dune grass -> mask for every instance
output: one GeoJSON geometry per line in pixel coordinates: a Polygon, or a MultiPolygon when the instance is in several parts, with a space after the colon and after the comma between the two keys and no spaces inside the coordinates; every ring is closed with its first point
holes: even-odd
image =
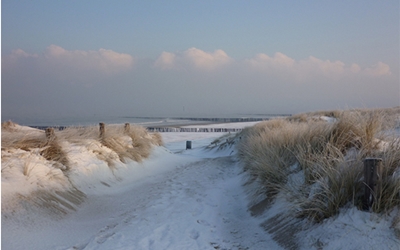
{"type": "MultiPolygon", "coordinates": [[[[83,201],[85,194],[73,184],[70,178],[78,171],[94,171],[94,169],[111,170],[116,179],[120,178],[115,171],[119,165],[130,160],[139,162],[146,158],[150,155],[153,146],[163,145],[161,135],[148,133],[145,128],[135,126],[126,128],[122,125],[115,125],[105,126],[105,132],[101,135],[98,127],[71,127],[51,133],[36,129],[20,126],[11,122],[3,122],[1,137],[2,146],[2,180],[7,185],[11,184],[15,185],[15,189],[11,189],[9,193],[2,195],[2,201],[8,205],[2,206],[2,214],[13,214],[15,209],[24,209],[37,208],[52,212],[56,215],[62,215],[73,209],[83,201]],[[93,164],[86,165],[75,159],[77,153],[96,157],[100,160],[93,164]],[[14,182],[11,180],[19,180],[14,182]]],[[[108,185],[105,181],[99,180],[103,185],[108,185]]]]}
{"type": "MultiPolygon", "coordinates": [[[[162,138],[158,133],[148,133],[145,128],[137,126],[130,127],[128,131],[122,126],[115,125],[111,126],[106,126],[106,131],[104,135],[100,137],[99,128],[95,126],[81,127],[70,127],[60,131],[56,131],[53,138],[50,139],[46,137],[45,132],[37,129],[23,128],[9,121],[2,123],[2,150],[6,150],[12,148],[27,151],[38,149],[40,153],[46,160],[58,163],[62,170],[68,170],[71,164],[68,159],[68,149],[61,146],[65,142],[85,145],[88,141],[99,142],[101,146],[109,148],[112,152],[117,154],[120,161],[124,163],[128,159],[140,162],[149,156],[153,145],[159,146],[163,145],[162,138]]],[[[110,167],[113,165],[114,157],[100,153],[101,150],[97,150],[96,153],[101,160],[107,161],[110,167]]]]}
{"type": "Polygon", "coordinates": [[[260,123],[244,130],[239,135],[241,139],[238,148],[238,155],[244,164],[245,169],[251,176],[255,176],[266,196],[272,199],[279,193],[284,193],[294,202],[298,217],[308,218],[315,222],[319,222],[338,213],[341,208],[351,205],[361,208],[364,188],[363,161],[366,157],[377,157],[382,159],[382,166],[381,187],[376,195],[376,199],[371,210],[378,213],[388,211],[400,205],[400,148],[399,137],[386,132],[396,125],[395,120],[399,118],[400,108],[385,110],[360,110],[325,112],[298,115],[284,119],[276,119],[260,123]],[[299,175],[303,177],[295,183],[288,181],[291,175],[299,175]]]}

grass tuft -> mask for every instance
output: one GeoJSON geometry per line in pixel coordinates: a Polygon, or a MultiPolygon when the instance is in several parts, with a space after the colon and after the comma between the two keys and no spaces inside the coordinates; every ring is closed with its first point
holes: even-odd
{"type": "Polygon", "coordinates": [[[59,143],[66,142],[84,145],[89,140],[94,140],[99,142],[104,146],[112,150],[113,153],[109,155],[104,155],[98,152],[98,157],[102,160],[106,161],[110,167],[113,167],[115,159],[114,154],[117,153],[119,161],[124,162],[128,159],[140,162],[149,156],[153,145],[163,145],[162,138],[159,133],[149,134],[145,128],[137,126],[130,127],[128,132],[121,126],[106,126],[106,130],[104,135],[100,137],[99,128],[94,126],[84,127],[70,127],[60,131],[56,131],[54,137],[47,139],[44,131],[23,127],[9,121],[2,123],[2,150],[13,148],[29,151],[40,148],[39,152],[46,160],[55,162],[62,165],[61,170],[67,170],[71,168],[67,153],[59,143]]]}

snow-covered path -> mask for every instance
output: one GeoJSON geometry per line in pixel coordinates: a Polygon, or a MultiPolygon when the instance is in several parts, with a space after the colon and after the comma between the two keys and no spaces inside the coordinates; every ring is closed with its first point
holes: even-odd
{"type": "MultiPolygon", "coordinates": [[[[87,241],[74,246],[79,249],[123,249],[127,248],[136,249],[259,249],[267,247],[266,236],[256,222],[251,223],[252,218],[248,214],[239,183],[238,169],[230,157],[222,157],[220,158],[202,160],[179,167],[175,170],[154,178],[113,199],[113,204],[119,206],[118,212],[104,215],[110,217],[109,222],[87,241]]],[[[100,206],[108,202],[109,198],[103,197],[97,200],[100,206]]]]}
{"type": "Polygon", "coordinates": [[[194,150],[179,150],[182,144],[181,140],[170,140],[166,147],[176,154],[164,158],[164,162],[157,156],[143,164],[145,168],[154,164],[163,164],[166,170],[159,173],[146,175],[133,183],[123,183],[109,189],[112,191],[88,195],[87,199],[77,211],[61,218],[32,218],[33,223],[22,228],[20,223],[3,224],[3,249],[58,249],[281,249],[260,226],[260,222],[250,215],[247,209],[246,197],[243,192],[241,171],[230,151],[220,152],[209,152],[202,148],[212,140],[204,138],[193,142],[194,150]]]}

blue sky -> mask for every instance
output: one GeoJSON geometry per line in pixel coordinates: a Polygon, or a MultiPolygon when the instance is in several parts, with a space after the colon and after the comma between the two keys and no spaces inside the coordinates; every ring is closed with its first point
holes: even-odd
{"type": "Polygon", "coordinates": [[[208,115],[250,113],[295,113],[317,110],[364,107],[369,108],[399,106],[399,4],[398,0],[382,1],[20,1],[2,0],[2,119],[22,120],[30,116],[65,116],[122,114],[153,115],[182,115],[182,106],[187,105],[184,115],[208,115]],[[106,108],[99,108],[103,100],[108,100],[106,108]]]}

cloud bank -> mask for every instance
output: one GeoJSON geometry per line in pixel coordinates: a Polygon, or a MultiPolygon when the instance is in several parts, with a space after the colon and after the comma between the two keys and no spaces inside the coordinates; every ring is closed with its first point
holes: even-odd
{"type": "Polygon", "coordinates": [[[30,54],[20,49],[15,50],[8,56],[3,61],[5,68],[13,67],[16,64],[20,62],[24,63],[24,60],[29,59],[31,64],[34,64],[45,70],[48,69],[55,70],[60,72],[65,71],[69,71],[70,73],[85,72],[96,72],[109,75],[118,73],[122,71],[130,70],[134,64],[134,58],[128,54],[118,53],[111,50],[101,49],[97,51],[88,51],[76,50],[70,51],[55,45],[50,45],[41,55],[35,54],[30,54]]]}
{"type": "Polygon", "coordinates": [[[315,57],[311,56],[306,59],[297,61],[282,53],[278,52],[272,57],[265,54],[258,54],[253,58],[245,60],[245,62],[250,68],[266,73],[264,74],[287,76],[289,75],[296,79],[301,81],[314,79],[312,78],[322,76],[329,78],[336,78],[347,77],[353,75],[383,76],[392,74],[391,73],[389,65],[381,62],[371,67],[363,69],[357,64],[355,63],[348,65],[340,61],[321,60],[315,57]]]}
{"type": "Polygon", "coordinates": [[[379,77],[390,76],[392,73],[389,65],[381,62],[369,67],[363,68],[358,63],[346,64],[341,61],[322,60],[313,56],[300,60],[296,60],[278,51],[272,56],[262,53],[256,55],[252,58],[241,61],[237,61],[230,57],[222,50],[217,50],[213,52],[206,52],[196,48],[191,48],[182,52],[162,52],[153,65],[155,68],[163,70],[178,70],[187,69],[201,71],[209,71],[217,72],[222,69],[238,70],[283,79],[290,79],[294,82],[305,82],[323,78],[328,79],[344,79],[357,76],[366,77],[379,77]]]}
{"type": "Polygon", "coordinates": [[[77,50],[73,51],[69,51],[55,45],[50,45],[44,53],[44,57],[46,58],[48,63],[60,64],[65,67],[71,67],[75,69],[84,70],[93,70],[103,72],[107,74],[112,74],[116,73],[120,71],[129,70],[133,65],[134,60],[132,56],[127,54],[119,53],[115,52],[111,50],[101,49],[97,51],[83,51],[77,50]]]}
{"type": "MultiPolygon", "coordinates": [[[[216,72],[221,69],[225,70],[231,68],[235,70],[239,69],[243,71],[256,72],[285,79],[289,77],[296,81],[306,81],[311,80],[315,77],[323,77],[335,79],[357,75],[373,77],[387,76],[392,74],[390,66],[382,62],[378,62],[374,65],[363,69],[361,66],[356,63],[348,65],[340,61],[323,60],[312,56],[302,60],[296,60],[278,51],[272,56],[262,53],[256,55],[252,58],[241,61],[237,61],[232,58],[224,51],[220,49],[213,52],[207,52],[193,47],[181,52],[162,52],[160,56],[154,61],[153,66],[155,69],[166,70],[191,70],[207,72],[216,72]]],[[[21,68],[29,66],[39,68],[44,71],[50,71],[62,74],[67,71],[70,74],[80,74],[87,75],[95,73],[107,75],[115,75],[123,72],[134,71],[134,65],[140,63],[131,55],[104,49],[84,51],[82,50],[68,50],[56,45],[51,45],[41,54],[30,54],[20,49],[15,50],[9,55],[2,58],[3,70],[7,70],[10,68],[21,68]]]]}
{"type": "Polygon", "coordinates": [[[326,60],[312,56],[299,60],[277,51],[273,56],[261,53],[244,60],[235,60],[221,49],[210,52],[195,48],[174,52],[163,51],[155,60],[137,58],[131,55],[105,49],[93,50],[68,50],[59,46],[52,45],[40,54],[27,53],[20,48],[2,57],[2,120],[27,116],[39,117],[44,114],[57,116],[74,115],[112,114],[145,116],[184,115],[198,114],[202,115],[244,113],[296,113],[310,110],[333,109],[351,107],[383,107],[399,105],[399,77],[397,69],[379,61],[371,66],[364,66],[360,63],[345,63],[339,60],[326,60]]]}

